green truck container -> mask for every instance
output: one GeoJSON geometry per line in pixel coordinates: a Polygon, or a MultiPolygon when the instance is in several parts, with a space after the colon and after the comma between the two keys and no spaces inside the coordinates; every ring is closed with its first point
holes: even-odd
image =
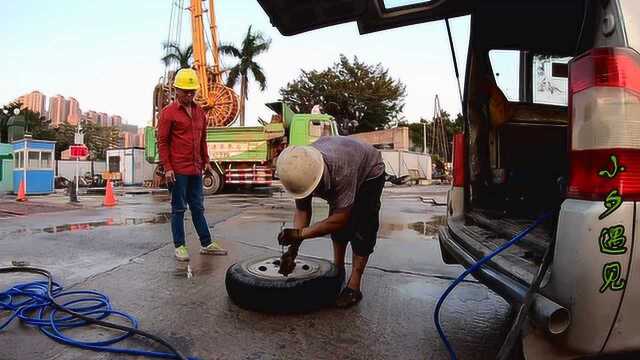
{"type": "MultiPolygon", "coordinates": [[[[261,126],[249,127],[231,127],[207,128],[207,145],[209,155],[216,173],[204,175],[203,182],[206,195],[220,192],[225,185],[270,185],[274,177],[275,161],[280,152],[289,145],[306,145],[311,143],[322,136],[333,136],[338,134],[337,126],[332,116],[324,114],[296,114],[283,101],[266,104],[275,113],[270,122],[261,126]]],[[[155,163],[159,161],[154,127],[146,127],[145,132],[145,147],[147,161],[155,163]]]]}

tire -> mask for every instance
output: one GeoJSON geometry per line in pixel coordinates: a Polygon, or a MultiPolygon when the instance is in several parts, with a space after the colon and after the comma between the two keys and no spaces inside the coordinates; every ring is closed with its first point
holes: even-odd
{"type": "MultiPolygon", "coordinates": [[[[301,263],[310,267],[315,272],[304,274],[293,274],[288,277],[276,274],[269,276],[259,276],[255,273],[257,265],[264,264],[273,264],[280,257],[263,257],[250,259],[234,264],[228,268],[225,281],[228,295],[235,304],[244,309],[270,313],[304,313],[334,304],[344,281],[344,273],[338,271],[334,264],[325,260],[314,259],[298,256],[296,270],[302,269],[301,263]]],[[[271,271],[277,271],[277,265],[271,265],[271,271]]]]}
{"type": "Polygon", "coordinates": [[[213,171],[215,172],[205,174],[203,177],[203,183],[204,195],[213,195],[221,192],[224,186],[224,182],[222,177],[217,171],[213,171]]]}

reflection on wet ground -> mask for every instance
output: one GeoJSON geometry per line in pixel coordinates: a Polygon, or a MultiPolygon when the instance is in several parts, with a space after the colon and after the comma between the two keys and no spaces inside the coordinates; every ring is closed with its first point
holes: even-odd
{"type": "Polygon", "coordinates": [[[446,216],[440,216],[436,216],[432,217],[430,221],[415,222],[408,225],[409,228],[423,235],[436,235],[440,226],[446,225],[446,216]]]}
{"type": "Polygon", "coordinates": [[[275,196],[282,196],[284,193],[284,191],[278,188],[268,187],[245,187],[239,186],[227,185],[221,194],[211,195],[205,197],[209,199],[229,197],[238,198],[248,198],[252,199],[259,198],[271,198],[275,196]]]}
{"type": "Polygon", "coordinates": [[[32,234],[45,232],[46,233],[55,233],[81,231],[85,231],[107,226],[127,226],[147,224],[163,224],[169,222],[171,217],[171,213],[161,213],[152,217],[142,218],[134,218],[130,217],[120,218],[110,218],[100,221],[89,222],[70,224],[65,224],[56,226],[52,226],[39,229],[22,229],[15,232],[16,233],[21,233],[28,232],[32,234]]]}
{"type": "MultiPolygon", "coordinates": [[[[204,255],[190,251],[190,257],[189,261],[176,261],[175,270],[171,273],[175,277],[185,277],[190,279],[198,275],[211,274],[219,267],[218,261],[214,259],[220,256],[212,255],[204,255]]],[[[192,241],[188,240],[188,249],[198,249],[199,245],[196,241],[192,241]]]]}
{"type": "Polygon", "coordinates": [[[400,232],[410,230],[425,236],[433,236],[437,234],[439,227],[446,224],[446,216],[441,215],[429,217],[429,221],[420,221],[409,223],[381,223],[379,231],[381,235],[388,235],[394,232],[400,232]]]}
{"type": "Polygon", "coordinates": [[[170,201],[170,195],[166,194],[156,195],[155,194],[151,197],[151,201],[154,202],[166,202],[170,201]]]}
{"type": "Polygon", "coordinates": [[[189,279],[193,278],[193,269],[190,264],[190,262],[186,262],[176,261],[175,271],[171,272],[174,277],[185,277],[189,279]]]}

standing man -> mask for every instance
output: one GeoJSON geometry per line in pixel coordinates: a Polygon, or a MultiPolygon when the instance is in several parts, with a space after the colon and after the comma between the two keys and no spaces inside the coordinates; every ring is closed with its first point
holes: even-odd
{"type": "Polygon", "coordinates": [[[201,244],[200,254],[226,255],[227,251],[213,241],[204,214],[202,173],[214,171],[210,164],[206,142],[206,131],[207,123],[205,112],[193,101],[196,91],[200,87],[195,70],[186,68],[179,70],[175,76],[174,85],[176,92],[176,100],[162,110],[159,117],[158,134],[158,142],[160,161],[165,170],[165,177],[171,196],[171,205],[172,209],[171,226],[176,258],[180,261],[189,261],[189,256],[185,243],[184,220],[184,214],[187,203],[191,211],[192,219],[201,244]]]}
{"type": "Polygon", "coordinates": [[[375,247],[379,222],[380,200],[385,180],[385,167],[378,149],[352,138],[335,136],[333,137],[322,137],[309,146],[289,147],[282,152],[277,161],[277,173],[283,185],[296,200],[296,208],[294,216],[294,227],[282,230],[278,236],[279,244],[290,246],[281,261],[280,272],[286,275],[293,271],[299,246],[303,240],[331,234],[334,253],[334,263],[343,274],[347,243],[351,243],[353,253],[352,272],[347,284],[335,302],[338,307],[346,308],[357,304],[362,298],[361,279],[369,257],[375,247]],[[326,200],[330,207],[329,215],[326,219],[310,225],[312,214],[312,196],[317,196],[326,200]]]}

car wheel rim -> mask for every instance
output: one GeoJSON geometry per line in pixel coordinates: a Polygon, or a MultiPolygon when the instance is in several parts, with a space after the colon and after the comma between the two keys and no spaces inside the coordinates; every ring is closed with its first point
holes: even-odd
{"type": "Polygon", "coordinates": [[[215,183],[216,183],[212,176],[206,176],[204,179],[204,187],[209,189],[214,187],[215,183]]]}
{"type": "MultiPolygon", "coordinates": [[[[256,276],[269,279],[282,279],[284,276],[278,272],[280,263],[280,258],[276,257],[265,259],[249,265],[247,268],[249,272],[256,276]]],[[[312,277],[316,273],[317,273],[320,267],[318,263],[310,259],[295,259],[296,266],[293,272],[287,276],[288,278],[301,279],[312,277]]]]}

